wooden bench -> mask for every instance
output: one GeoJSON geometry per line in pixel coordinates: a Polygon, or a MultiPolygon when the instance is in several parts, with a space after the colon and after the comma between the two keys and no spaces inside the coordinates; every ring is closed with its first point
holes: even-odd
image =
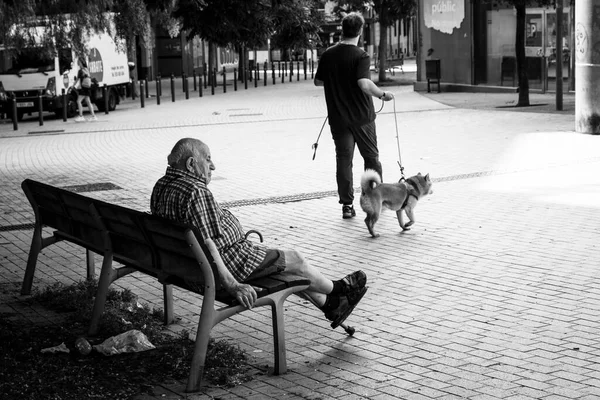
{"type": "MultiPolygon", "coordinates": [[[[209,239],[203,242],[199,233],[195,228],[146,213],[108,203],[32,180],[26,179],[21,185],[35,213],[35,226],[21,294],[30,294],[38,257],[42,249],[62,240],[79,245],[87,250],[87,278],[94,277],[93,253],[103,256],[102,264],[89,332],[91,336],[97,332],[109,288],[112,282],[132,272],[139,272],[155,277],[163,286],[165,325],[173,322],[172,284],[202,295],[201,313],[198,324],[195,348],[186,390],[191,392],[200,390],[210,332],[215,325],[236,314],[248,310],[225,291],[219,281],[216,266],[223,262],[213,241],[209,239]],[[44,237],[43,227],[54,229],[51,236],[44,237]]],[[[274,344],[274,374],[284,374],[287,370],[284,330],[283,303],[289,295],[307,289],[310,282],[306,279],[287,275],[277,274],[247,282],[256,288],[258,297],[254,307],[271,306],[274,344]]]]}

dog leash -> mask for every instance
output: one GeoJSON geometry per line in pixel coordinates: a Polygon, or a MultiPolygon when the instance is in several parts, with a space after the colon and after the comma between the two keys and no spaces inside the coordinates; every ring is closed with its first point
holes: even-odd
{"type": "Polygon", "coordinates": [[[325,125],[328,119],[328,116],[326,116],[316,141],[312,146],[312,149],[314,149],[312,160],[314,160],[316,156],[316,152],[318,147],[318,142],[319,140],[325,125]]]}
{"type": "MultiPolygon", "coordinates": [[[[401,180],[403,181],[405,180],[404,171],[404,167],[402,166],[401,157],[398,128],[397,115],[396,111],[395,96],[391,95],[393,96],[393,103],[395,126],[397,143],[398,153],[399,158],[398,163],[400,169],[401,175],[401,180]]],[[[316,157],[316,154],[318,146],[318,143],[325,125],[328,119],[328,116],[326,116],[319,133],[316,142],[311,146],[314,151],[312,159],[313,161],[316,157]]],[[[385,101],[381,100],[382,104],[380,109],[375,113],[378,113],[382,111],[385,101]]]]}
{"type": "Polygon", "coordinates": [[[400,169],[401,175],[401,179],[399,180],[405,181],[404,171],[404,167],[402,165],[399,138],[398,126],[397,117],[395,100],[395,96],[394,95],[393,100],[394,117],[395,123],[396,137],[397,141],[398,155],[398,164],[400,169]]]}

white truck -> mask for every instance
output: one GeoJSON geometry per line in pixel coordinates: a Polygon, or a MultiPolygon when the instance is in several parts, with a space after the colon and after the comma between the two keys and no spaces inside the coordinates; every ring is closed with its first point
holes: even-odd
{"type": "MultiPolygon", "coordinates": [[[[74,85],[79,69],[76,53],[70,48],[59,49],[56,57],[48,57],[36,47],[25,48],[17,55],[0,46],[0,113],[10,118],[13,114],[13,98],[17,108],[17,117],[20,121],[26,113],[37,113],[39,109],[39,98],[41,94],[43,111],[52,112],[59,116],[63,116],[63,107],[67,108],[67,117],[77,116],[77,93],[74,85]],[[62,94],[64,88],[66,96],[66,105],[64,104],[62,94]]],[[[102,112],[107,105],[110,112],[114,110],[126,93],[130,80],[130,71],[126,53],[119,51],[110,35],[106,33],[90,35],[87,45],[89,50],[87,60],[88,67],[92,80],[91,99],[102,112]]]]}

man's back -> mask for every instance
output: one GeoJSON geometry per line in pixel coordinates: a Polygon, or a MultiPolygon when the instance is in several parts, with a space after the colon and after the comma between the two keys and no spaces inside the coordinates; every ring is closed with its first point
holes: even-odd
{"type": "Polygon", "coordinates": [[[338,43],[325,51],[321,57],[315,78],[324,82],[324,86],[330,126],[343,127],[353,125],[360,126],[373,121],[375,117],[374,107],[370,96],[364,93],[358,86],[358,80],[363,78],[370,79],[370,59],[367,52],[358,47],[353,45],[338,43]]]}

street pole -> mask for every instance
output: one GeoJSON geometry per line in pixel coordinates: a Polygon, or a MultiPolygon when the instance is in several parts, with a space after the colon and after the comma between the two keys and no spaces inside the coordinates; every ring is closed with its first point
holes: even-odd
{"type": "Polygon", "coordinates": [[[575,116],[575,128],[577,132],[595,134],[600,134],[600,78],[600,53],[594,50],[600,46],[600,29],[596,26],[600,16],[600,0],[581,0],[577,3],[575,23],[576,27],[576,62],[575,75],[576,93],[575,116]]]}
{"type": "Polygon", "coordinates": [[[563,110],[563,72],[562,63],[563,59],[562,55],[563,49],[563,0],[557,0],[556,3],[556,74],[556,110],[560,111],[563,110]]]}

